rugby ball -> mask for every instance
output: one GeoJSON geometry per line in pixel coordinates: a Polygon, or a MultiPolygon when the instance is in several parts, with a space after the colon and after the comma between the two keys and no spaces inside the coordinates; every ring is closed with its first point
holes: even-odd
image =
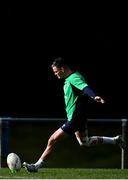
{"type": "Polygon", "coordinates": [[[10,153],[9,155],[8,153],[7,159],[7,163],[8,167],[11,171],[13,173],[19,171],[20,171],[21,167],[21,161],[19,157],[16,153],[10,153]]]}

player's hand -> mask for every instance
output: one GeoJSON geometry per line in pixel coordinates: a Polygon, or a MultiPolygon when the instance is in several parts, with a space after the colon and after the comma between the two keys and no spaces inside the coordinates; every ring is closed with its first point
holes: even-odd
{"type": "Polygon", "coordinates": [[[104,104],[106,102],[99,96],[95,96],[94,100],[97,102],[104,104]]]}

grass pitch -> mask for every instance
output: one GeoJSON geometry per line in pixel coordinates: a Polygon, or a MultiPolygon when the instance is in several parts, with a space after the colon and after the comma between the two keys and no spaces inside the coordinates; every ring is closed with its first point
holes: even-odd
{"type": "Polygon", "coordinates": [[[1,168],[0,171],[0,179],[127,179],[128,177],[128,169],[120,170],[122,169],[96,169],[72,168],[45,168],[41,169],[36,173],[30,173],[26,171],[26,170],[22,168],[19,172],[12,174],[10,170],[7,168],[1,168]]]}

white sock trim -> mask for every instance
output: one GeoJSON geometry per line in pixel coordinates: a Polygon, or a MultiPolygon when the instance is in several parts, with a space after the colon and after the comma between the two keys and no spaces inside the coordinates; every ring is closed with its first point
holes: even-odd
{"type": "Polygon", "coordinates": [[[45,162],[41,159],[40,159],[34,164],[38,169],[41,165],[42,167],[42,164],[45,162]]]}

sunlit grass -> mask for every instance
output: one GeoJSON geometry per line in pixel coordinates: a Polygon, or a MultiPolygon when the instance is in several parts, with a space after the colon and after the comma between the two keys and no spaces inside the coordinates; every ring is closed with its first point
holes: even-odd
{"type": "Polygon", "coordinates": [[[123,170],[119,169],[96,169],[72,168],[45,168],[41,169],[36,173],[30,173],[25,170],[26,169],[21,169],[19,172],[12,174],[10,170],[7,168],[1,168],[0,171],[0,179],[127,179],[128,177],[128,170],[126,169],[123,170]]]}

